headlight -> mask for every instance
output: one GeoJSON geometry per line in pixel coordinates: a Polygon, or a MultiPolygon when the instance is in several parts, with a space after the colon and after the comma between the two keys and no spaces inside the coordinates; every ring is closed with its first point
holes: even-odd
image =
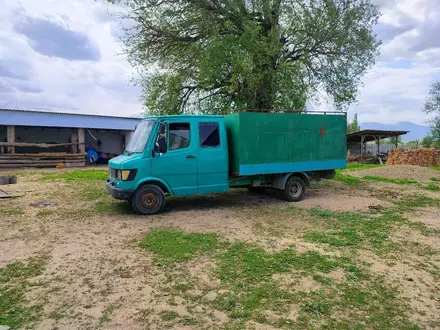
{"type": "Polygon", "coordinates": [[[137,173],[137,169],[126,170],[114,169],[110,169],[110,177],[112,180],[125,181],[132,181],[134,180],[137,173]]]}

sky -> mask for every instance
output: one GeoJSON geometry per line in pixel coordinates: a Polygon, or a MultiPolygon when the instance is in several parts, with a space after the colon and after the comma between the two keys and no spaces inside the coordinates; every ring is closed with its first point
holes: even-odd
{"type": "MultiPolygon", "coordinates": [[[[140,99],[140,90],[130,81],[136,74],[123,54],[120,39],[122,32],[122,23],[117,14],[122,10],[101,0],[3,0],[0,12],[0,108],[48,110],[52,111],[130,116],[144,111],[140,99]]],[[[357,113],[361,122],[376,122],[393,123],[407,121],[426,125],[429,119],[421,110],[432,80],[440,78],[440,0],[371,0],[380,6],[381,16],[376,32],[382,41],[381,54],[376,63],[363,78],[357,101],[349,107],[349,120],[357,113]]],[[[319,110],[328,107],[324,102],[315,107],[319,110]]]]}

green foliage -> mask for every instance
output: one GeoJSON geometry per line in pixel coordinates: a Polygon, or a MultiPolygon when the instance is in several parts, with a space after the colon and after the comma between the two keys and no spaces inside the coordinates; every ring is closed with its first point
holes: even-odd
{"type": "Polygon", "coordinates": [[[395,144],[393,145],[397,144],[399,145],[403,144],[402,137],[400,136],[394,136],[396,137],[391,137],[384,142],[387,144],[395,144]]]}
{"type": "Polygon", "coordinates": [[[191,1],[121,0],[129,3],[130,11],[124,17],[135,23],[135,28],[128,29],[124,40],[129,61],[142,72],[140,84],[145,105],[149,112],[155,114],[172,114],[188,112],[217,113],[226,109],[246,108],[265,109],[304,109],[306,102],[318,90],[323,90],[332,97],[336,106],[341,108],[354,101],[361,76],[374,64],[380,44],[377,40],[373,30],[379,16],[378,8],[367,0],[301,1],[257,1],[229,0],[191,1]]]}
{"type": "Polygon", "coordinates": [[[398,184],[417,184],[417,181],[409,179],[393,178],[388,178],[376,176],[364,176],[363,179],[370,181],[384,182],[398,184]]]}
{"type": "Polygon", "coordinates": [[[433,81],[431,84],[429,93],[424,105],[424,112],[429,114],[434,115],[434,117],[431,123],[431,136],[432,140],[431,147],[440,147],[440,81],[433,81]]]}
{"type": "Polygon", "coordinates": [[[424,148],[429,148],[433,147],[435,142],[433,137],[429,135],[430,136],[425,136],[421,141],[421,146],[424,148]]]}
{"type": "Polygon", "coordinates": [[[156,254],[161,263],[167,264],[189,260],[201,255],[202,254],[210,253],[218,248],[219,244],[216,234],[186,233],[178,230],[166,229],[152,229],[138,245],[156,254]]]}
{"type": "Polygon", "coordinates": [[[105,181],[109,175],[107,170],[81,170],[63,171],[61,169],[59,173],[48,172],[46,173],[41,173],[41,178],[38,180],[50,180],[48,181],[57,180],[64,180],[68,182],[86,182],[98,180],[101,181],[105,181]]]}
{"type": "Polygon", "coordinates": [[[352,122],[348,124],[347,125],[347,133],[350,133],[357,132],[361,130],[358,120],[358,114],[355,114],[352,122]]]}
{"type": "Polygon", "coordinates": [[[176,312],[173,311],[169,311],[162,314],[161,319],[164,321],[170,321],[174,320],[178,316],[176,312]]]}

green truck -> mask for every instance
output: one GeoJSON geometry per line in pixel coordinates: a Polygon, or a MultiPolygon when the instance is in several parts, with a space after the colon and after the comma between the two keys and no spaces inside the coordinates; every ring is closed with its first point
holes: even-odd
{"type": "Polygon", "coordinates": [[[141,121],[136,130],[124,153],[109,162],[109,178],[107,182],[107,190],[115,199],[130,200],[133,208],[138,214],[148,215],[157,214],[164,209],[166,195],[179,196],[225,192],[232,188],[245,187],[254,192],[262,192],[267,189],[278,189],[286,200],[295,202],[304,198],[306,188],[314,178],[331,178],[337,169],[346,167],[346,117],[344,113],[316,113],[274,112],[266,113],[245,111],[223,115],[184,115],[149,117],[141,121]]]}

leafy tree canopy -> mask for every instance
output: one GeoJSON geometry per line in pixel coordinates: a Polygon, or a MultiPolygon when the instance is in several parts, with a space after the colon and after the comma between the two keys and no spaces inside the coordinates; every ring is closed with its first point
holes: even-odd
{"type": "Polygon", "coordinates": [[[360,78],[375,61],[380,43],[373,32],[379,16],[378,9],[367,0],[135,0],[121,0],[130,6],[130,12],[124,17],[134,22],[134,27],[127,29],[124,40],[129,61],[140,70],[142,78],[140,82],[145,107],[152,113],[176,113],[193,112],[212,113],[235,108],[271,109],[304,109],[307,101],[318,91],[325,91],[332,99],[337,109],[342,109],[355,100],[360,78]]]}
{"type": "Polygon", "coordinates": [[[347,124],[347,133],[350,133],[357,132],[361,130],[358,120],[358,114],[355,114],[352,122],[347,124]]]}
{"type": "Polygon", "coordinates": [[[431,144],[440,145],[440,81],[435,81],[431,83],[430,90],[423,109],[426,113],[434,115],[434,117],[431,123],[431,136],[433,140],[431,144]]]}

